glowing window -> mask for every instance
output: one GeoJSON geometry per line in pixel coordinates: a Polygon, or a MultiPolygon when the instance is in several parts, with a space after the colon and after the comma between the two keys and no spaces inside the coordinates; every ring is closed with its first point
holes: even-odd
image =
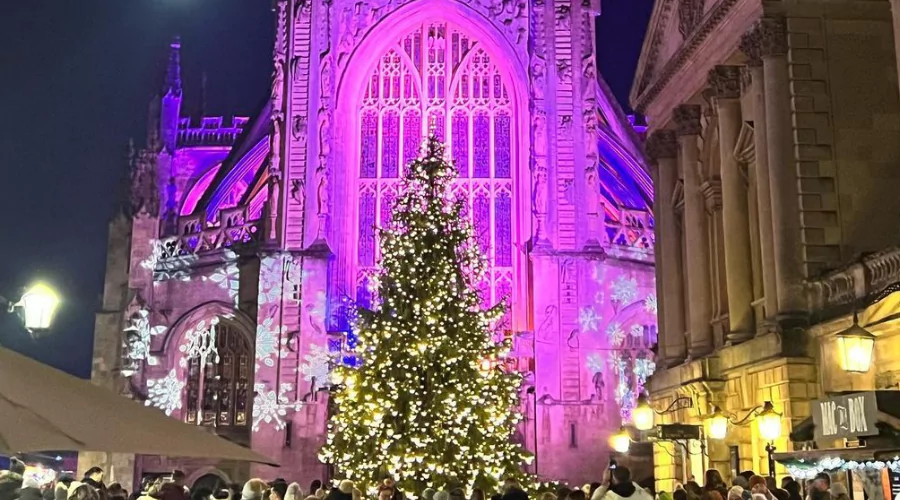
{"type": "Polygon", "coordinates": [[[480,43],[455,26],[447,23],[422,24],[378,58],[367,84],[359,116],[360,138],[357,209],[359,213],[357,256],[359,298],[366,297],[366,276],[379,257],[374,228],[385,225],[390,214],[390,204],[395,196],[400,170],[417,157],[421,138],[430,131],[446,142],[460,176],[453,192],[465,205],[465,214],[472,218],[478,242],[490,259],[491,270],[482,288],[485,304],[494,304],[512,291],[514,206],[513,189],[515,117],[504,76],[480,43]]]}

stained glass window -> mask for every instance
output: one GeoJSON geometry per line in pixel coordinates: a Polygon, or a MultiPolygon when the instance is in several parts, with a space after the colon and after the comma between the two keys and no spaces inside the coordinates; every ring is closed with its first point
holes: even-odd
{"type": "Polygon", "coordinates": [[[489,257],[490,270],[481,286],[485,305],[492,305],[512,290],[514,208],[512,174],[515,170],[515,120],[504,76],[480,43],[455,26],[447,23],[425,23],[406,35],[376,61],[363,98],[360,117],[360,161],[359,172],[357,277],[363,278],[379,259],[375,227],[383,227],[390,220],[390,204],[401,176],[400,167],[417,158],[423,135],[433,132],[440,140],[447,142],[448,152],[460,173],[453,194],[463,205],[463,216],[472,217],[479,245],[489,257]]]}

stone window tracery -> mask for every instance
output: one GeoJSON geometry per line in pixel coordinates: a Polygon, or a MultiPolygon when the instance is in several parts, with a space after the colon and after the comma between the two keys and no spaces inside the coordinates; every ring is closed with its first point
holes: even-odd
{"type": "Polygon", "coordinates": [[[252,396],[251,377],[254,364],[254,360],[250,346],[244,335],[222,321],[211,327],[215,329],[215,340],[217,356],[188,356],[186,370],[186,402],[184,415],[186,423],[222,428],[246,428],[250,412],[252,396]],[[204,360],[206,366],[201,366],[204,360]]]}
{"type": "Polygon", "coordinates": [[[378,59],[367,82],[360,110],[360,147],[357,208],[358,212],[357,281],[358,297],[365,297],[366,277],[379,259],[375,228],[388,222],[391,201],[396,197],[401,168],[417,158],[421,141],[425,134],[432,133],[447,143],[449,153],[459,174],[453,193],[464,202],[466,216],[471,217],[479,244],[489,259],[490,271],[482,289],[485,305],[492,305],[512,292],[514,206],[513,202],[514,112],[504,75],[478,41],[451,23],[426,23],[407,34],[378,59]]]}

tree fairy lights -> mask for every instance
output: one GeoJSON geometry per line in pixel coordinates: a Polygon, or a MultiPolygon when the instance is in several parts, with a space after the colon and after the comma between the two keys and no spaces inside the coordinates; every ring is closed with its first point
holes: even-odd
{"type": "Polygon", "coordinates": [[[381,230],[382,260],[377,292],[380,300],[370,309],[357,309],[355,352],[364,360],[359,368],[337,367],[331,378],[339,385],[334,395],[337,410],[329,424],[327,441],[320,454],[321,460],[333,464],[343,474],[370,487],[391,475],[404,490],[418,492],[428,487],[442,488],[454,481],[470,487],[493,487],[504,476],[524,476],[520,466],[529,456],[510,439],[521,416],[518,410],[521,375],[505,371],[501,359],[510,351],[510,341],[494,342],[492,329],[507,309],[504,302],[483,311],[478,286],[487,272],[471,223],[461,214],[462,206],[454,202],[449,189],[456,172],[443,158],[443,148],[434,137],[425,142],[422,157],[410,165],[393,208],[392,224],[381,230]]]}

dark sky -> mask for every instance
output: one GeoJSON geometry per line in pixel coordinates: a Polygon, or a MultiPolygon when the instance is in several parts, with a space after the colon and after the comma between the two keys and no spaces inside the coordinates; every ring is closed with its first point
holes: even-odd
{"type": "MultiPolygon", "coordinates": [[[[9,316],[0,321],[0,343],[80,376],[89,377],[94,315],[100,306],[106,251],[107,223],[114,210],[123,173],[125,147],[130,136],[142,145],[145,133],[147,103],[161,83],[170,36],[181,34],[187,112],[198,113],[201,75],[207,73],[206,112],[210,115],[250,115],[267,90],[272,42],[271,0],[0,0],[0,103],[0,295],[10,295],[37,277],[48,281],[57,288],[65,301],[51,335],[34,342],[9,316]]],[[[653,0],[603,0],[603,14],[598,23],[599,68],[621,103],[625,104],[653,0]]]]}

